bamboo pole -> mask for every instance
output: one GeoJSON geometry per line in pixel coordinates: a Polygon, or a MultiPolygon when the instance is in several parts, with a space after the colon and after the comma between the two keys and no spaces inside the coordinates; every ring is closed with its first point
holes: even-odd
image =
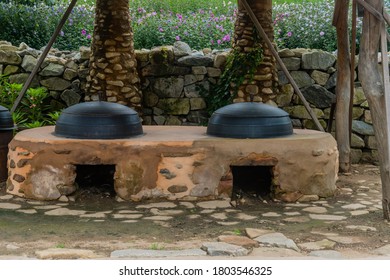
{"type": "Polygon", "coordinates": [[[62,28],[69,16],[74,7],[77,2],[77,0],[72,0],[54,32],[49,41],[47,45],[40,56],[36,64],[25,83],[21,91],[15,101],[11,110],[10,109],[11,114],[15,112],[16,108],[17,108],[26,92],[30,86],[32,82],[33,78],[34,78],[47,55],[55,41],[62,28]]]}
{"type": "Polygon", "coordinates": [[[299,89],[296,83],[288,71],[285,65],[279,56],[277,52],[266,34],[257,18],[250,7],[246,0],[241,0],[242,3],[260,35],[264,40],[283,71],[301,100],[307,111],[311,117],[318,129],[323,132],[325,131],[318,119],[303,95],[299,89]]]}

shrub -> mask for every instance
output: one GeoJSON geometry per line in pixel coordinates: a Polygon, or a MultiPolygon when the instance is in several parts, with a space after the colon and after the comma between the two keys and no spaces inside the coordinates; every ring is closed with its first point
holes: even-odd
{"type": "Polygon", "coordinates": [[[180,40],[189,44],[192,48],[199,49],[207,47],[212,48],[226,48],[230,46],[234,22],[234,6],[230,4],[227,17],[225,14],[218,14],[211,9],[206,10],[202,9],[194,12],[180,13],[175,14],[169,11],[149,12],[140,8],[133,16],[133,25],[135,48],[150,48],[154,46],[173,44],[176,40],[180,40]]]}
{"type": "MultiPolygon", "coordinates": [[[[172,44],[177,40],[185,41],[193,48],[197,49],[206,48],[223,48],[230,47],[230,40],[233,34],[234,24],[236,16],[236,1],[204,0],[166,0],[160,1],[130,0],[130,11],[134,33],[134,44],[137,49],[172,44]]],[[[336,50],[336,30],[331,24],[333,16],[334,0],[288,1],[278,1],[274,1],[273,12],[277,44],[281,47],[295,48],[299,47],[316,48],[331,51],[336,50]]],[[[45,0],[50,2],[50,6],[45,5],[42,1],[12,0],[0,0],[0,39],[9,41],[16,45],[23,42],[38,49],[46,45],[67,6],[68,1],[58,0],[45,0]],[[35,4],[30,6],[22,4],[26,2],[35,4]]],[[[94,0],[80,0],[74,9],[56,42],[55,47],[65,50],[76,50],[82,45],[90,45],[93,31],[94,9],[94,0]]],[[[385,7],[390,8],[390,0],[385,0],[385,7]]],[[[359,27],[361,22],[359,18],[359,27]]]]}
{"type": "MultiPolygon", "coordinates": [[[[20,104],[13,114],[13,119],[19,128],[31,128],[46,125],[54,124],[60,114],[50,106],[48,95],[46,88],[40,87],[38,88],[32,88],[28,89],[20,104]]],[[[0,105],[10,109],[13,105],[18,95],[22,88],[22,84],[11,84],[7,82],[7,77],[3,76],[0,76],[0,105]]]]}
{"type": "MultiPolygon", "coordinates": [[[[30,6],[10,2],[8,3],[0,3],[0,26],[2,26],[0,33],[0,38],[12,42],[15,46],[23,42],[34,48],[39,49],[47,44],[63,14],[66,8],[65,6],[59,5],[48,6],[41,3],[36,5],[30,6]]],[[[67,50],[72,50],[77,49],[82,45],[89,45],[91,40],[91,36],[93,29],[93,22],[94,12],[93,8],[81,5],[77,5],[73,10],[56,41],[54,46],[60,49],[67,50]]]]}

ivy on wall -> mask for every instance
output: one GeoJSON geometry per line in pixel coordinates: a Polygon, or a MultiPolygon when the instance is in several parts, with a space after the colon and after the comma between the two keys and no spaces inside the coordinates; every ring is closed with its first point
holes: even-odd
{"type": "Polygon", "coordinates": [[[246,79],[251,82],[258,67],[263,60],[263,50],[258,43],[258,47],[254,47],[250,52],[242,52],[236,49],[233,49],[228,56],[224,70],[217,84],[211,87],[210,92],[203,96],[208,104],[208,111],[210,115],[216,110],[231,103],[236,96],[239,88],[246,79]]]}

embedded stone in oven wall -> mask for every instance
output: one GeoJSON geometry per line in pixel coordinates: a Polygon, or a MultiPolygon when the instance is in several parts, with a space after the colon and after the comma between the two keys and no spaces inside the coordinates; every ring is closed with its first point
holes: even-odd
{"type": "MultiPolygon", "coordinates": [[[[15,165],[19,168],[21,168],[25,166],[30,163],[31,159],[20,159],[17,163],[17,165],[15,165]]],[[[11,164],[10,165],[11,167],[11,164]]]]}
{"type": "Polygon", "coordinates": [[[29,180],[31,184],[36,187],[24,191],[26,196],[27,197],[32,197],[50,200],[55,200],[64,195],[68,195],[76,191],[75,179],[76,177],[75,166],[69,164],[60,168],[52,166],[45,166],[37,171],[32,171],[29,175],[29,180]]]}
{"type": "Polygon", "coordinates": [[[26,179],[25,177],[19,174],[14,174],[12,178],[13,180],[19,183],[21,183],[25,181],[26,179]]]}
{"type": "Polygon", "coordinates": [[[137,194],[142,191],[142,187],[141,183],[144,175],[145,170],[141,166],[139,163],[131,162],[122,162],[116,165],[116,171],[114,176],[115,178],[115,184],[114,188],[119,197],[126,200],[131,200],[133,196],[137,194]]]}
{"type": "Polygon", "coordinates": [[[184,185],[173,185],[168,188],[168,190],[169,192],[174,194],[179,193],[187,192],[188,191],[188,187],[184,185]]]}

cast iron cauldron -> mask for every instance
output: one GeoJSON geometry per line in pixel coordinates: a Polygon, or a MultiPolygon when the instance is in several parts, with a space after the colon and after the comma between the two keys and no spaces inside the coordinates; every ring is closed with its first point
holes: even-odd
{"type": "Polygon", "coordinates": [[[56,123],[54,135],[67,138],[90,139],[119,139],[142,135],[143,131],[141,121],[136,111],[130,108],[120,104],[102,101],[96,101],[77,104],[64,109],[56,123]]]}
{"type": "Polygon", "coordinates": [[[7,162],[8,146],[9,142],[12,140],[13,136],[13,131],[16,127],[13,122],[12,116],[8,109],[2,106],[0,106],[0,182],[2,182],[6,180],[8,176],[7,162]]]}
{"type": "Polygon", "coordinates": [[[239,138],[243,139],[248,138],[268,138],[285,136],[290,135],[293,133],[292,123],[288,113],[281,109],[262,103],[248,102],[238,103],[225,106],[215,111],[210,118],[207,130],[207,134],[213,136],[231,138],[239,138]]]}
{"type": "Polygon", "coordinates": [[[0,131],[5,131],[12,130],[16,128],[13,121],[11,114],[8,109],[0,105],[0,131]]]}

